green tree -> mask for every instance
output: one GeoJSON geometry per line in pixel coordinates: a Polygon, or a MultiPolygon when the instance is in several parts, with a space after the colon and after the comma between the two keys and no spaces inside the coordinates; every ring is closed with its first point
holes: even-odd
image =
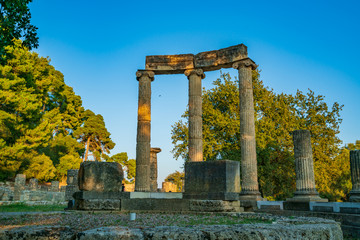
{"type": "Polygon", "coordinates": [[[36,33],[37,27],[36,27],[30,23],[31,14],[28,5],[33,0],[0,0],[0,57],[2,58],[6,53],[4,47],[6,46],[13,45],[13,39],[23,39],[22,45],[30,49],[38,47],[38,38],[36,33]]]}
{"type": "Polygon", "coordinates": [[[112,156],[105,161],[110,162],[115,162],[119,163],[122,167],[126,169],[126,177],[125,181],[126,183],[130,183],[134,182],[136,175],[136,160],[134,159],[129,159],[127,154],[126,152],[122,152],[112,156]]]}
{"type": "MultiPolygon", "coordinates": [[[[60,180],[65,175],[67,170],[77,166],[85,152],[84,144],[78,141],[78,137],[82,134],[81,130],[92,121],[88,115],[95,116],[91,111],[85,112],[82,103],[81,98],[74,93],[73,89],[64,83],[64,76],[52,66],[47,58],[43,58],[23,47],[21,40],[14,40],[14,46],[5,46],[5,51],[13,57],[7,60],[4,64],[0,64],[0,180],[8,179],[14,177],[16,173],[29,173],[28,177],[38,175],[28,169],[43,164],[43,172],[47,172],[51,178],[60,180]]],[[[101,116],[96,116],[97,125],[94,130],[97,139],[100,139],[101,146],[93,149],[99,156],[104,152],[108,152],[114,145],[110,139],[101,116]]],[[[40,177],[45,181],[46,177],[40,177]]]]}
{"type": "Polygon", "coordinates": [[[177,187],[178,192],[182,192],[183,188],[184,176],[185,178],[184,172],[175,171],[175,172],[170,174],[165,178],[165,182],[170,182],[176,185],[177,187]]]}
{"type": "MultiPolygon", "coordinates": [[[[253,71],[253,85],[258,168],[260,188],[264,196],[270,199],[284,199],[291,196],[295,189],[295,180],[292,133],[296,129],[310,129],[312,136],[312,143],[314,155],[315,176],[319,192],[333,199],[339,199],[339,195],[332,195],[329,187],[336,188],[341,187],[335,184],[335,180],[331,178],[329,166],[339,166],[340,141],[337,136],[341,121],[339,113],[342,107],[338,103],[334,103],[330,109],[325,102],[323,96],[314,94],[311,90],[305,94],[298,90],[295,95],[287,94],[277,94],[272,90],[265,87],[259,77],[259,72],[253,71]]],[[[220,78],[214,81],[214,88],[203,92],[203,136],[204,160],[229,159],[241,161],[240,140],[239,102],[238,81],[232,81],[229,74],[221,74],[220,78]]],[[[188,160],[187,150],[188,138],[187,120],[188,116],[187,110],[182,117],[186,119],[178,121],[172,127],[172,139],[174,146],[173,153],[176,158],[181,157],[188,160]]]]}
{"type": "Polygon", "coordinates": [[[109,151],[114,148],[115,144],[110,137],[110,133],[107,131],[103,117],[99,114],[95,114],[90,110],[86,110],[83,114],[82,118],[84,119],[84,123],[74,132],[75,135],[85,146],[86,151],[83,157],[83,161],[88,161],[89,150],[93,155],[93,156],[96,161],[100,161],[103,158],[108,158],[105,156],[103,157],[102,154],[111,152],[109,151]]]}

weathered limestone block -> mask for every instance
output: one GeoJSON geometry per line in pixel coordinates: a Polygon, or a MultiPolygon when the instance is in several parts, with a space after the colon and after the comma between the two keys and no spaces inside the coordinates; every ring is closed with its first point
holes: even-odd
{"type": "Polygon", "coordinates": [[[78,178],[79,185],[79,189],[82,191],[112,192],[116,192],[121,191],[123,176],[123,171],[119,163],[111,162],[98,162],[88,161],[82,163],[80,167],[78,178]]]}
{"type": "Polygon", "coordinates": [[[88,230],[77,234],[77,240],[109,240],[113,239],[132,240],[140,240],[144,239],[142,231],[140,229],[118,226],[120,227],[103,227],[95,229],[88,230]]]}
{"type": "Polygon", "coordinates": [[[243,210],[240,205],[240,201],[233,201],[213,200],[190,200],[189,205],[189,207],[190,211],[197,212],[242,212],[243,210]]]}
{"type": "Polygon", "coordinates": [[[13,199],[14,193],[11,189],[11,188],[5,185],[4,185],[0,187],[0,201],[12,201],[13,199]]]}
{"type": "Polygon", "coordinates": [[[159,148],[151,148],[150,155],[150,191],[152,192],[156,192],[157,190],[157,178],[158,174],[157,167],[157,154],[161,152],[161,149],[159,148]]]}
{"type": "Polygon", "coordinates": [[[64,192],[44,191],[37,191],[23,190],[22,193],[20,197],[20,201],[28,202],[29,201],[43,201],[57,203],[66,201],[65,200],[65,194],[64,192]]]}
{"type": "Polygon", "coordinates": [[[14,191],[14,195],[13,200],[15,201],[19,201],[20,199],[21,193],[24,189],[25,190],[26,179],[26,175],[22,174],[17,174],[15,180],[14,191]]]}
{"type": "Polygon", "coordinates": [[[195,162],[185,162],[185,191],[183,195],[183,199],[197,199],[220,200],[239,200],[240,184],[240,166],[238,161],[224,160],[217,160],[219,161],[195,162]]]}
{"type": "Polygon", "coordinates": [[[52,181],[51,184],[50,191],[55,192],[59,192],[59,181],[52,181]]]}
{"type": "Polygon", "coordinates": [[[194,60],[195,64],[195,68],[201,68],[205,71],[209,71],[218,70],[222,68],[231,68],[233,63],[240,60],[247,58],[247,48],[243,43],[238,45],[232,46],[230,47],[212,51],[203,52],[196,54],[194,60]]]}
{"type": "Polygon", "coordinates": [[[351,175],[352,185],[352,189],[350,192],[350,196],[349,201],[354,202],[360,202],[360,150],[351,150],[350,153],[350,163],[351,175]]]}
{"type": "Polygon", "coordinates": [[[69,169],[67,172],[67,185],[77,185],[78,183],[78,174],[79,170],[77,169],[69,169]]]}
{"type": "Polygon", "coordinates": [[[29,181],[29,190],[36,191],[39,189],[38,182],[39,181],[35,178],[31,178],[29,181]]]}
{"type": "Polygon", "coordinates": [[[157,74],[182,73],[187,69],[195,68],[194,67],[194,55],[192,54],[180,54],[178,55],[162,55],[146,56],[146,69],[154,71],[157,74]]]}
{"type": "Polygon", "coordinates": [[[65,189],[65,201],[74,200],[73,195],[75,192],[79,191],[78,184],[78,174],[79,170],[77,169],[71,169],[67,171],[67,185],[65,189]]]}
{"type": "Polygon", "coordinates": [[[173,184],[175,183],[169,182],[162,182],[162,192],[175,192],[179,191],[177,189],[177,185],[173,184]]]}

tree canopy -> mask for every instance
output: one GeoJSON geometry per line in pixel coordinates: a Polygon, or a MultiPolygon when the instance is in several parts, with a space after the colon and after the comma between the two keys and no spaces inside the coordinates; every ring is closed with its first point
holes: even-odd
{"type": "MultiPolygon", "coordinates": [[[[315,94],[311,89],[306,93],[299,91],[295,94],[278,94],[263,85],[263,83],[259,78],[259,72],[253,71],[253,83],[256,135],[259,181],[260,189],[265,197],[269,199],[284,199],[291,196],[295,189],[295,169],[293,152],[292,131],[299,129],[307,129],[311,131],[316,184],[321,195],[333,200],[338,200],[346,198],[350,183],[348,158],[346,159],[346,149],[340,148],[340,140],[337,135],[339,131],[339,126],[341,122],[340,113],[342,106],[335,102],[330,108],[324,100],[324,96],[315,94]]],[[[221,74],[220,78],[214,81],[214,88],[203,91],[203,132],[204,160],[228,159],[241,161],[240,146],[240,133],[238,80],[233,81],[229,74],[221,74]]],[[[173,152],[175,158],[181,157],[187,160],[188,129],[187,124],[188,114],[186,110],[182,116],[184,120],[180,120],[172,126],[172,141],[174,145],[173,152]]]]}
{"type": "Polygon", "coordinates": [[[30,49],[38,47],[38,38],[36,33],[37,27],[36,27],[30,23],[31,14],[28,5],[33,0],[0,0],[0,57],[2,58],[6,53],[5,46],[13,45],[13,39],[22,39],[22,45],[30,49]]]}
{"type": "Polygon", "coordinates": [[[21,40],[14,40],[14,46],[5,46],[5,51],[13,57],[6,60],[4,64],[0,64],[0,180],[11,178],[18,173],[24,173],[29,177],[35,177],[42,181],[53,179],[60,179],[66,175],[68,169],[78,168],[85,153],[84,142],[90,137],[89,151],[94,152],[98,161],[104,152],[108,153],[114,146],[101,115],[96,115],[92,112],[83,108],[80,96],[76,95],[71,87],[65,84],[63,75],[52,66],[49,59],[41,57],[22,46],[21,40]]]}
{"type": "Polygon", "coordinates": [[[127,154],[126,152],[122,152],[112,156],[105,161],[110,162],[115,162],[119,163],[122,167],[126,169],[126,175],[125,182],[128,183],[133,183],[135,179],[136,175],[136,160],[134,159],[129,159],[127,154]]]}
{"type": "Polygon", "coordinates": [[[183,185],[185,176],[184,172],[175,171],[175,172],[170,174],[165,178],[165,182],[170,182],[176,185],[177,187],[177,192],[182,192],[183,190],[183,185]]]}

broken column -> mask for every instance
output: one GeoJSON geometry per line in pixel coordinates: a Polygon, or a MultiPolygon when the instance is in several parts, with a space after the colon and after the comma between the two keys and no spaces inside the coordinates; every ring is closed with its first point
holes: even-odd
{"type": "Polygon", "coordinates": [[[288,210],[309,210],[309,202],[312,201],[323,202],[327,202],[328,200],[320,197],[316,189],[314,171],[312,150],[311,141],[310,130],[297,130],[293,132],[294,152],[295,161],[296,183],[296,190],[293,198],[287,199],[284,203],[284,208],[288,210]]]}
{"type": "Polygon", "coordinates": [[[22,174],[17,174],[15,180],[14,191],[14,195],[13,200],[15,201],[19,201],[20,199],[21,194],[23,190],[25,190],[26,179],[26,175],[22,174]]]}
{"type": "Polygon", "coordinates": [[[354,202],[360,202],[360,150],[351,150],[350,153],[350,167],[351,173],[352,189],[350,192],[350,196],[349,201],[354,202]]]}
{"type": "Polygon", "coordinates": [[[151,83],[154,79],[154,72],[150,71],[143,70],[139,70],[136,74],[139,85],[138,108],[138,119],[137,134],[136,157],[136,170],[135,191],[139,191],[150,192],[150,150],[151,128],[151,83]]]}
{"type": "Polygon", "coordinates": [[[192,69],[190,70],[186,70],[184,74],[188,77],[189,83],[189,128],[188,126],[189,132],[189,140],[188,144],[189,152],[189,162],[196,162],[203,161],[203,154],[202,131],[202,86],[201,81],[206,77],[202,69],[192,69]]]}
{"type": "Polygon", "coordinates": [[[242,181],[241,185],[240,200],[251,200],[255,201],[262,200],[258,185],[257,166],[256,148],[255,131],[254,109],[254,105],[252,81],[252,70],[256,69],[257,65],[249,58],[233,63],[233,68],[238,69],[239,81],[240,112],[240,125],[241,147],[241,177],[242,181]]]}
{"type": "Polygon", "coordinates": [[[150,155],[150,191],[152,192],[156,192],[158,187],[157,182],[158,171],[157,170],[157,154],[162,151],[161,150],[160,148],[151,148],[150,155]]]}

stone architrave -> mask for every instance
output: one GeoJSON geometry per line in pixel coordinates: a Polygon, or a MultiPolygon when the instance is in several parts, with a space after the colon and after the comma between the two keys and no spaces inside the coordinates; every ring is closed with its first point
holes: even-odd
{"type": "Polygon", "coordinates": [[[256,148],[255,131],[254,109],[254,105],[252,81],[252,70],[256,69],[257,65],[249,58],[233,63],[233,68],[238,69],[239,81],[240,114],[240,125],[241,147],[241,177],[242,181],[241,185],[240,200],[262,200],[258,185],[257,166],[256,148]]]}
{"type": "Polygon", "coordinates": [[[150,155],[150,191],[152,192],[156,192],[157,190],[157,178],[158,174],[157,167],[157,154],[161,152],[161,149],[159,148],[151,148],[150,155]]]}
{"type": "Polygon", "coordinates": [[[189,83],[189,141],[188,145],[189,149],[189,162],[196,162],[203,161],[202,123],[202,87],[201,81],[206,77],[202,69],[192,69],[190,70],[186,70],[184,74],[188,77],[189,83]]]}
{"type": "Polygon", "coordinates": [[[296,191],[293,198],[287,199],[288,202],[305,202],[314,201],[327,202],[327,199],[320,198],[318,193],[316,189],[315,182],[313,160],[310,131],[308,130],[297,130],[293,132],[294,152],[295,161],[296,183],[296,191]]]}
{"type": "Polygon", "coordinates": [[[29,181],[29,190],[33,191],[37,191],[39,188],[38,183],[38,179],[34,178],[31,178],[29,181]]]}
{"type": "Polygon", "coordinates": [[[350,165],[351,173],[352,189],[350,192],[350,196],[349,201],[354,202],[360,202],[360,150],[351,150],[350,153],[350,165]]]}
{"type": "Polygon", "coordinates": [[[154,79],[154,72],[150,71],[143,70],[139,70],[136,74],[139,85],[138,108],[138,119],[137,134],[136,157],[136,170],[135,191],[146,192],[150,192],[150,150],[151,128],[151,83],[154,79]]]}
{"type": "Polygon", "coordinates": [[[14,195],[13,199],[14,201],[18,201],[20,200],[20,196],[22,191],[25,190],[26,179],[26,175],[22,174],[17,174],[15,180],[14,191],[14,195]]]}

